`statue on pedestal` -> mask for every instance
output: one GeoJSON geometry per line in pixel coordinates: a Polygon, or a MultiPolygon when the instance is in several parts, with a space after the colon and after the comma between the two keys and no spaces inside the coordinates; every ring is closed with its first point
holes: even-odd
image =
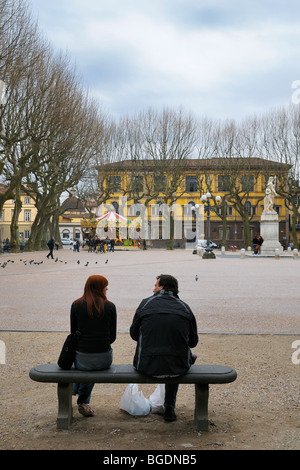
{"type": "Polygon", "coordinates": [[[275,189],[276,181],[276,177],[269,177],[268,183],[266,189],[266,195],[264,199],[264,212],[271,212],[275,213],[274,208],[275,197],[277,194],[275,189]]]}
{"type": "Polygon", "coordinates": [[[264,256],[274,256],[276,249],[279,249],[279,252],[282,252],[282,247],[279,241],[279,224],[278,215],[275,209],[274,211],[275,198],[277,195],[275,188],[276,184],[276,177],[269,177],[265,193],[264,204],[264,208],[263,212],[261,216],[261,220],[260,231],[264,241],[261,247],[260,254],[264,256]]]}

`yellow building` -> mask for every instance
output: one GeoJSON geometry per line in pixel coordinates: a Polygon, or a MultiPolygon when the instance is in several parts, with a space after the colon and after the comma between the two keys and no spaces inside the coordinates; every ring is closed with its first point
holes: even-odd
{"type": "Polygon", "coordinates": [[[81,244],[83,240],[82,227],[82,222],[88,215],[84,205],[79,199],[75,197],[73,192],[72,195],[63,202],[62,207],[63,213],[59,217],[59,230],[61,238],[68,238],[74,241],[78,240],[81,244]]]}
{"type": "MultiPolygon", "coordinates": [[[[19,239],[21,243],[25,242],[29,239],[31,231],[31,227],[36,216],[37,210],[35,206],[34,200],[25,193],[21,191],[22,208],[19,216],[18,223],[19,239]]],[[[10,228],[12,220],[15,204],[14,200],[10,199],[5,202],[2,210],[0,214],[0,239],[1,245],[6,239],[10,240],[10,228]]],[[[4,191],[6,185],[0,184],[0,191],[4,191]]]]}
{"type": "MultiPolygon", "coordinates": [[[[183,228],[193,227],[196,235],[195,222],[195,211],[204,209],[201,197],[208,192],[211,194],[210,203],[210,239],[219,245],[224,244],[228,248],[235,246],[241,248],[245,246],[245,240],[252,240],[254,236],[260,234],[260,219],[264,206],[265,189],[268,177],[275,175],[279,178],[287,173],[289,169],[288,165],[257,158],[246,159],[240,158],[214,158],[210,159],[191,159],[179,161],[126,161],[105,165],[98,168],[101,192],[106,204],[112,204],[118,213],[120,209],[120,201],[123,196],[127,198],[127,214],[122,210],[123,215],[127,215],[133,219],[140,214],[136,209],[138,203],[146,207],[149,224],[162,218],[162,212],[159,208],[164,205],[175,208],[174,217],[182,221],[182,237],[175,236],[174,247],[185,246],[187,235],[183,228]],[[221,197],[220,203],[216,201],[216,195],[221,197]]],[[[283,197],[277,196],[274,209],[278,212],[279,224],[279,240],[283,246],[287,246],[289,242],[289,213],[283,197]]],[[[158,231],[158,237],[153,238],[148,242],[153,246],[165,246],[165,241],[162,233],[158,231]]],[[[207,212],[204,212],[204,234],[207,235],[207,212]]]]}

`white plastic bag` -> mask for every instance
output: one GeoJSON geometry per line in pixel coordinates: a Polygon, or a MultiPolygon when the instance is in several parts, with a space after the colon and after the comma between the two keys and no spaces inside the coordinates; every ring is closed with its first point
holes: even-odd
{"type": "Polygon", "coordinates": [[[164,409],[165,389],[165,384],[158,384],[156,388],[149,398],[151,405],[151,412],[154,413],[158,414],[162,414],[164,413],[164,409]]]}
{"type": "Polygon", "coordinates": [[[149,414],[151,409],[150,401],[144,396],[143,392],[138,390],[138,384],[129,384],[126,388],[121,398],[120,405],[120,409],[125,411],[132,415],[137,415],[144,416],[149,414]]]}

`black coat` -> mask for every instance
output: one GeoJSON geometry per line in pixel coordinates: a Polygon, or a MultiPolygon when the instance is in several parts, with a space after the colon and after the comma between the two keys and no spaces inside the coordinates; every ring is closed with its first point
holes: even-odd
{"type": "Polygon", "coordinates": [[[190,348],[195,347],[198,342],[197,326],[195,318],[189,306],[172,293],[163,290],[142,301],[135,314],[130,330],[130,335],[137,343],[133,364],[140,373],[150,376],[173,375],[180,375],[186,373],[192,363],[190,348]]]}
{"type": "Polygon", "coordinates": [[[47,243],[48,246],[50,250],[53,250],[54,246],[54,239],[50,239],[47,243]]]}
{"type": "Polygon", "coordinates": [[[71,321],[71,333],[78,331],[81,333],[78,343],[77,350],[84,353],[97,353],[109,351],[112,343],[116,340],[116,333],[117,317],[116,308],[114,304],[106,299],[103,312],[98,316],[95,311],[93,317],[89,317],[87,310],[87,306],[85,300],[78,300],[72,303],[70,319],[71,321]]]}

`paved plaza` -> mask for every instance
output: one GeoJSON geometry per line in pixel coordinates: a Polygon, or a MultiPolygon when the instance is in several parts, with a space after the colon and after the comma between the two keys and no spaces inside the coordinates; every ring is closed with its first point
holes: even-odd
{"type": "Polygon", "coordinates": [[[118,332],[128,332],[134,312],[142,299],[152,294],[156,275],[163,273],[173,274],[179,280],[179,296],[190,305],[197,319],[199,333],[251,333],[300,334],[300,292],[299,285],[300,261],[292,258],[270,258],[248,257],[241,259],[239,253],[229,253],[224,256],[216,251],[216,259],[204,259],[186,250],[152,250],[118,251],[104,254],[92,253],[82,250],[78,253],[67,247],[54,252],[55,260],[46,259],[47,252],[4,254],[0,255],[0,329],[69,331],[70,304],[82,295],[85,282],[89,275],[98,274],[106,276],[109,281],[108,298],[116,304],[118,313],[118,332]]]}

